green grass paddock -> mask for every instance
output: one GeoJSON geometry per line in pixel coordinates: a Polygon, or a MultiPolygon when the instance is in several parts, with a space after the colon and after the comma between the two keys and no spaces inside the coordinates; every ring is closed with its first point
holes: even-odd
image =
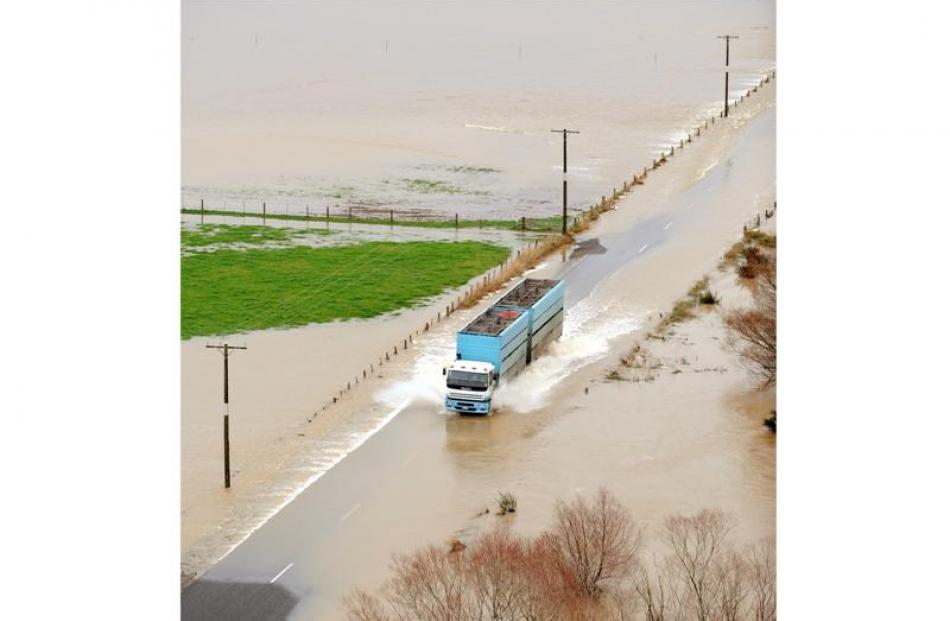
{"type": "Polygon", "coordinates": [[[483,242],[370,242],[348,246],[315,248],[300,246],[275,249],[220,250],[183,256],[181,260],[181,337],[223,335],[277,327],[291,327],[340,319],[367,318],[415,305],[450,288],[460,286],[473,277],[501,263],[510,252],[507,248],[483,242]]]}

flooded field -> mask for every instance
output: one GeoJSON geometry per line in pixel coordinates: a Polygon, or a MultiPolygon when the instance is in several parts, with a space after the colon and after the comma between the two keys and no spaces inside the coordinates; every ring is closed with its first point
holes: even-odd
{"type": "MultiPolygon", "coordinates": [[[[441,367],[452,357],[454,333],[478,311],[463,311],[437,326],[409,352],[311,422],[302,422],[326,378],[358,360],[364,344],[388,338],[396,323],[341,324],[249,335],[249,342],[276,364],[253,362],[242,415],[272,424],[281,441],[259,448],[241,476],[267,485],[242,485],[229,500],[215,488],[215,466],[217,435],[197,435],[192,448],[203,462],[183,466],[204,482],[187,490],[199,521],[183,533],[184,561],[200,568],[241,542],[203,576],[199,585],[267,584],[274,578],[295,597],[291,619],[339,619],[341,595],[357,586],[373,588],[385,577],[389,555],[425,544],[470,537],[501,524],[530,534],[547,525],[554,500],[606,485],[650,528],[669,513],[716,506],[738,517],[738,540],[751,541],[774,532],[774,443],[761,423],[760,411],[771,397],[757,393],[754,381],[722,345],[712,316],[681,331],[695,344],[657,354],[669,358],[689,355],[694,368],[717,371],[667,374],[650,383],[605,382],[605,373],[705,271],[714,271],[722,252],[740,236],[743,221],[774,199],[774,94],[768,90],[658,172],[578,240],[576,252],[551,256],[530,275],[566,278],[568,290],[564,337],[524,374],[498,392],[499,410],[489,418],[463,418],[444,412],[441,367]],[[500,490],[511,490],[520,499],[517,517],[503,522],[485,513],[500,490]],[[208,528],[229,507],[223,527],[233,538],[222,541],[222,530],[208,528]]],[[[193,401],[191,413],[216,430],[217,360],[200,360],[197,344],[185,343],[184,389],[193,401]]]]}
{"type": "Polygon", "coordinates": [[[183,206],[233,210],[258,209],[265,200],[270,210],[288,212],[373,206],[474,218],[550,216],[560,211],[561,136],[549,130],[568,126],[582,132],[569,138],[570,208],[586,207],[684,136],[688,128],[722,107],[724,48],[717,36],[727,32],[741,37],[732,43],[730,90],[737,95],[775,66],[774,4],[722,0],[677,2],[593,3],[578,11],[567,2],[540,9],[535,3],[371,2],[257,4],[185,3],[183,7],[183,206]]]}

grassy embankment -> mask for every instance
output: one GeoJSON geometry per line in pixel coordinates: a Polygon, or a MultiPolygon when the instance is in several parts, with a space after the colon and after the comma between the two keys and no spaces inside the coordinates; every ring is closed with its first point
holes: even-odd
{"type": "Polygon", "coordinates": [[[181,260],[182,309],[181,336],[185,339],[201,335],[229,334],[276,327],[290,327],[349,318],[367,318],[415,305],[450,288],[460,286],[473,277],[501,263],[509,254],[508,248],[487,243],[470,242],[371,242],[339,247],[314,248],[301,246],[271,249],[226,249],[183,256],[181,260]]]}
{"type": "MultiPolygon", "coordinates": [[[[392,221],[387,217],[370,217],[355,215],[351,218],[346,215],[330,215],[329,219],[324,215],[314,213],[310,215],[281,213],[268,213],[265,220],[308,221],[318,223],[323,222],[364,224],[446,229],[461,228],[470,229],[477,228],[511,230],[522,230],[522,219],[475,219],[459,218],[457,225],[454,217],[445,219],[421,219],[405,218],[396,213],[392,221]]],[[[227,210],[221,210],[185,208],[181,210],[181,214],[244,218],[265,219],[265,215],[262,211],[250,212],[238,212],[227,210]]],[[[525,231],[559,231],[561,226],[561,216],[554,216],[543,218],[525,218],[525,231]]]]}

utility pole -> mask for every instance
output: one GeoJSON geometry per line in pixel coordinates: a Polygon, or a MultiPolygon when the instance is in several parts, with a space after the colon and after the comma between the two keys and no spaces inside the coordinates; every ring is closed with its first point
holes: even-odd
{"type": "Polygon", "coordinates": [[[729,87],[729,44],[731,39],[737,39],[740,37],[736,35],[723,35],[716,38],[724,39],[726,44],[725,69],[725,82],[724,105],[724,117],[728,117],[729,107],[728,101],[729,87]]]}
{"type": "Polygon", "coordinates": [[[562,234],[566,235],[567,231],[567,144],[567,138],[568,134],[579,134],[579,131],[563,128],[565,129],[552,129],[551,133],[562,133],[563,137],[563,191],[562,214],[562,234]]]}
{"type": "Polygon", "coordinates": [[[223,427],[224,455],[224,475],[225,488],[230,488],[230,469],[229,446],[229,368],[228,364],[229,356],[233,350],[246,350],[247,346],[233,346],[226,343],[217,345],[208,344],[205,348],[217,349],[222,351],[224,363],[224,404],[223,427]]]}

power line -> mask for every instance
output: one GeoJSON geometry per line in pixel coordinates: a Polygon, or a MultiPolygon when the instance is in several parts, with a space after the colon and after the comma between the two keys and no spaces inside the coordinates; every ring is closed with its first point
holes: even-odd
{"type": "Polygon", "coordinates": [[[729,45],[731,39],[737,39],[740,37],[736,35],[723,35],[716,37],[725,40],[726,45],[725,50],[726,54],[725,59],[725,82],[724,105],[723,117],[728,117],[729,107],[728,99],[729,91],[729,45]]]}
{"type": "Polygon", "coordinates": [[[580,131],[564,128],[562,129],[552,129],[551,133],[561,133],[563,136],[563,189],[562,194],[563,198],[562,207],[562,235],[566,235],[567,231],[567,155],[567,134],[579,134],[580,131]]]}
{"type": "Polygon", "coordinates": [[[230,468],[229,445],[229,366],[228,361],[232,350],[246,350],[247,346],[235,346],[225,343],[216,345],[207,344],[205,348],[216,349],[221,351],[223,355],[224,366],[223,385],[223,400],[224,404],[223,427],[224,455],[224,474],[225,488],[230,488],[230,468]]]}

